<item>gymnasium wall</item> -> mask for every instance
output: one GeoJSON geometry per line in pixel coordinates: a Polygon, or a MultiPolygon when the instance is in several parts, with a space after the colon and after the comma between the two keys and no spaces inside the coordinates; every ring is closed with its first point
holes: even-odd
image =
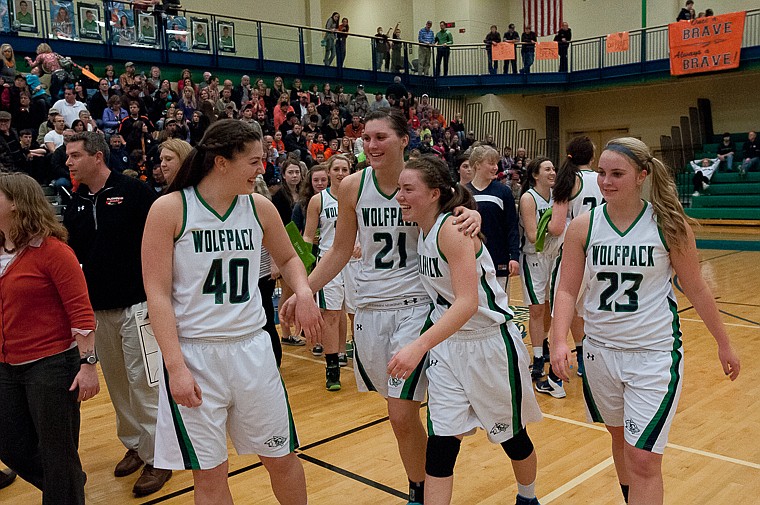
{"type": "Polygon", "coordinates": [[[560,106],[561,142],[567,142],[570,132],[608,130],[622,128],[627,128],[632,136],[639,137],[651,147],[658,150],[660,134],[670,134],[670,125],[678,125],[680,116],[688,114],[688,108],[696,106],[698,97],[711,99],[714,128],[715,132],[743,132],[760,127],[757,115],[757,91],[760,87],[760,72],[729,73],[683,79],[670,79],[666,82],[647,84],[594,91],[586,91],[547,95],[497,95],[490,94],[480,97],[469,97],[467,102],[482,102],[484,111],[499,110],[502,119],[516,119],[520,128],[535,128],[539,138],[545,137],[545,106],[560,106]]]}

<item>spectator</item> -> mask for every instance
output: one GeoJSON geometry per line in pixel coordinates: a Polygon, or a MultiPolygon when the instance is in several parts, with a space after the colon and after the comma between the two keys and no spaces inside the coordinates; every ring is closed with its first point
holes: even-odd
{"type": "Polygon", "coordinates": [[[13,172],[22,170],[24,162],[24,157],[19,140],[18,136],[15,130],[11,129],[11,121],[12,117],[10,113],[6,111],[0,111],[0,172],[13,172]]]}
{"type": "Polygon", "coordinates": [[[78,453],[80,421],[80,402],[93,398],[100,391],[94,341],[95,317],[87,296],[87,286],[78,261],[66,243],[66,229],[58,223],[38,183],[24,173],[0,176],[0,244],[5,252],[0,258],[4,272],[0,286],[3,309],[2,325],[3,351],[0,361],[0,395],[3,399],[3,407],[0,411],[0,458],[30,483],[42,491],[44,503],[85,504],[84,484],[86,479],[78,453]],[[12,261],[14,268],[6,269],[12,261]]]}
{"type": "Polygon", "coordinates": [[[48,44],[43,42],[38,45],[36,49],[37,57],[33,60],[28,57],[24,58],[30,67],[31,74],[35,69],[39,70],[40,81],[44,85],[46,89],[51,90],[51,96],[53,91],[51,88],[51,77],[53,72],[61,68],[58,55],[54,53],[48,44]]]}
{"type": "Polygon", "coordinates": [[[363,85],[359,84],[357,87],[356,92],[352,98],[350,105],[350,109],[353,114],[357,114],[363,119],[369,111],[369,103],[363,85]]]}
{"type": "Polygon", "coordinates": [[[209,118],[203,113],[199,111],[195,111],[192,116],[189,126],[190,140],[191,145],[197,145],[201,140],[207,128],[210,126],[211,122],[209,118]]]}
{"type": "Polygon", "coordinates": [[[233,100],[239,108],[248,103],[251,97],[251,92],[252,90],[250,82],[250,77],[247,75],[243,75],[241,78],[240,84],[234,88],[233,87],[232,98],[233,100]]]}
{"type": "Polygon", "coordinates": [[[117,133],[111,135],[109,141],[110,151],[108,165],[110,169],[118,173],[121,173],[129,167],[129,153],[126,148],[124,141],[121,135],[117,133]]]}
{"type": "Polygon", "coordinates": [[[103,113],[108,107],[108,100],[114,93],[109,87],[107,79],[103,78],[98,82],[98,86],[96,91],[89,99],[87,103],[87,109],[91,112],[92,116],[98,120],[98,125],[102,127],[102,121],[103,113]]]}
{"type": "Polygon", "coordinates": [[[330,18],[326,21],[325,28],[326,31],[323,37],[323,44],[325,51],[325,53],[323,61],[325,66],[331,66],[336,54],[335,50],[336,36],[340,22],[340,16],[338,12],[333,12],[330,18]]]}
{"type": "Polygon", "coordinates": [[[406,88],[402,83],[401,76],[394,76],[394,82],[387,87],[386,92],[386,96],[389,97],[393,96],[398,100],[407,97],[408,92],[406,88]]]}
{"type": "Polygon", "coordinates": [[[440,31],[435,36],[435,40],[437,48],[435,71],[435,75],[436,77],[441,74],[441,61],[443,64],[443,69],[442,74],[444,77],[448,75],[448,66],[450,54],[450,46],[453,45],[453,37],[446,27],[446,22],[442,21],[440,23],[440,31]]]}
{"type": "Polygon", "coordinates": [[[760,146],[758,144],[756,131],[750,131],[748,134],[748,139],[743,146],[743,161],[740,169],[740,173],[743,177],[748,171],[755,171],[760,170],[760,146]]]}
{"type": "Polygon", "coordinates": [[[52,153],[64,143],[63,131],[67,128],[62,115],[57,115],[53,121],[54,129],[47,133],[44,138],[45,146],[49,153],[52,153]]]}
{"type": "Polygon", "coordinates": [[[64,120],[67,127],[70,127],[73,121],[79,118],[79,112],[82,110],[88,110],[85,104],[77,100],[73,86],[67,86],[64,90],[64,98],[54,103],[53,107],[57,109],[64,120]]]}
{"type": "Polygon", "coordinates": [[[731,171],[733,168],[733,161],[736,151],[736,144],[731,140],[731,136],[729,132],[725,132],[723,135],[722,141],[717,150],[717,156],[721,161],[721,167],[725,170],[731,171]]]}
{"type": "Polygon", "coordinates": [[[470,164],[468,155],[463,154],[456,158],[455,162],[455,166],[458,177],[456,177],[460,185],[466,186],[472,181],[474,176],[474,172],[470,164]]]}
{"type": "Polygon", "coordinates": [[[469,161],[474,173],[474,177],[467,187],[473,194],[478,204],[478,211],[482,217],[482,230],[486,240],[486,247],[492,258],[496,272],[497,280],[502,288],[506,288],[508,276],[519,274],[519,263],[520,253],[518,220],[515,208],[515,202],[511,191],[495,179],[499,155],[493,148],[486,146],[478,146],[472,150],[469,161]]]}
{"type": "Polygon", "coordinates": [[[432,51],[432,47],[435,43],[435,34],[431,29],[432,25],[432,21],[428,20],[423,28],[418,32],[418,41],[420,44],[419,49],[418,72],[422,75],[428,75],[430,68],[432,51]]]}
{"type": "Polygon", "coordinates": [[[392,35],[392,41],[390,42],[391,56],[391,68],[394,73],[400,73],[404,66],[402,54],[403,42],[401,42],[401,37],[400,22],[395,26],[392,35]]]}
{"type": "Polygon", "coordinates": [[[559,72],[568,72],[568,53],[570,42],[572,37],[572,33],[567,22],[563,21],[560,30],[555,34],[554,41],[558,43],[558,51],[560,60],[559,67],[559,72]]]}
{"type": "Polygon", "coordinates": [[[102,118],[102,126],[106,134],[110,135],[118,131],[122,121],[129,116],[129,113],[121,107],[122,102],[120,96],[115,95],[108,99],[108,108],[104,110],[102,118]]]}
{"type": "Polygon", "coordinates": [[[691,161],[690,164],[694,172],[694,175],[692,180],[694,187],[694,192],[692,196],[700,196],[700,193],[708,189],[710,184],[711,178],[717,169],[721,161],[720,158],[713,158],[715,159],[705,158],[699,161],[691,161]]]}
{"type": "Polygon", "coordinates": [[[501,42],[501,37],[499,33],[496,25],[491,25],[489,33],[487,33],[483,42],[486,44],[486,48],[488,59],[488,68],[489,74],[494,75],[498,72],[498,61],[493,61],[492,48],[493,44],[497,44],[501,42]]]}
{"type": "Polygon", "coordinates": [[[64,223],[69,232],[69,243],[76,254],[86,278],[91,302],[99,323],[95,337],[103,372],[117,417],[118,436],[128,451],[113,472],[118,477],[126,476],[145,466],[133,489],[134,495],[143,496],[158,491],[171,476],[171,471],[155,469],[153,464],[158,391],[149,385],[142,357],[135,317],[135,312],[147,309],[142,279],[140,247],[147,213],[156,197],[155,192],[145,184],[109,169],[106,162],[109,158],[109,148],[102,136],[89,132],[75,135],[67,146],[68,162],[71,176],[80,183],[64,216],[64,223]]]}
{"type": "Polygon", "coordinates": [[[694,0],[686,0],[685,7],[681,9],[675,21],[688,21],[696,18],[694,6],[694,0]]]}
{"type": "Polygon", "coordinates": [[[316,106],[312,103],[309,102],[309,98],[308,93],[302,92],[298,94],[298,99],[291,102],[291,106],[298,117],[302,121],[307,117],[312,114],[316,113],[316,106]],[[309,106],[313,107],[313,111],[309,112],[309,106]]]}
{"type": "Polygon", "coordinates": [[[13,48],[9,43],[0,44],[0,76],[8,78],[12,78],[16,76],[17,72],[15,57],[13,48]]]}
{"type": "Polygon", "coordinates": [[[300,160],[309,163],[311,158],[308,148],[306,145],[306,140],[302,133],[302,125],[297,121],[293,123],[291,131],[283,137],[283,141],[286,152],[297,155],[300,160]]]}
{"type": "Polygon", "coordinates": [[[370,106],[370,111],[374,112],[375,111],[384,108],[390,108],[390,105],[381,92],[375,93],[375,99],[370,106]]]}
{"type": "Polygon", "coordinates": [[[136,72],[136,68],[134,63],[130,61],[125,63],[125,72],[119,76],[119,80],[120,84],[123,89],[127,89],[131,85],[135,83],[136,72]]]}
{"type": "Polygon", "coordinates": [[[344,137],[344,130],[341,122],[339,117],[333,116],[325,127],[322,128],[322,132],[324,135],[324,139],[328,142],[334,139],[338,139],[344,137]]]}
{"type": "Polygon", "coordinates": [[[149,133],[155,130],[154,126],[150,121],[147,116],[140,114],[139,102],[134,100],[129,103],[129,115],[121,121],[118,131],[125,140],[129,138],[132,132],[133,126],[135,122],[140,121],[148,127],[149,133]]]}
{"type": "Polygon", "coordinates": [[[113,65],[108,64],[110,65],[106,65],[104,79],[106,79],[109,85],[109,90],[114,94],[121,94],[121,88],[118,77],[116,76],[115,71],[113,65]]]}
{"type": "Polygon", "coordinates": [[[346,46],[349,29],[349,19],[344,17],[338,27],[336,35],[335,45],[337,57],[337,64],[338,68],[342,68],[346,55],[346,46]]]}
{"type": "Polygon", "coordinates": [[[537,37],[536,33],[532,31],[530,25],[525,25],[523,33],[521,37],[521,54],[523,62],[523,68],[521,69],[521,73],[528,74],[530,73],[530,68],[535,60],[535,45],[537,42],[537,37]]]}
{"type": "MultiPolygon", "coordinates": [[[[508,26],[508,30],[504,32],[502,40],[512,44],[516,44],[520,39],[520,34],[516,32],[514,23],[510,23],[508,26]]],[[[511,68],[512,73],[515,74],[517,73],[516,57],[513,59],[504,61],[504,68],[503,72],[505,75],[508,73],[508,69],[511,68]]]]}
{"type": "Polygon", "coordinates": [[[364,130],[364,126],[361,121],[361,117],[357,114],[352,114],[351,123],[346,127],[344,132],[346,137],[353,139],[361,137],[364,130]]]}
{"type": "Polygon", "coordinates": [[[379,71],[384,63],[385,71],[389,71],[390,65],[390,52],[389,41],[390,29],[387,34],[383,32],[383,27],[377,27],[376,33],[373,39],[373,52],[374,58],[373,65],[373,69],[379,71]]]}
{"type": "Polygon", "coordinates": [[[28,129],[19,131],[19,144],[24,158],[20,170],[30,175],[41,184],[47,184],[48,182],[46,171],[45,157],[48,151],[43,147],[41,148],[34,138],[33,130],[28,129]]]}

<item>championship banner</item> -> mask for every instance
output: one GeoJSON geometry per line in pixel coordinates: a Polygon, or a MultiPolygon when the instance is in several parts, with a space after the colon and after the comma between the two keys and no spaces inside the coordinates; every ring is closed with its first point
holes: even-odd
{"type": "Polygon", "coordinates": [[[616,33],[608,34],[606,38],[606,53],[627,52],[629,49],[629,32],[618,32],[616,33]]]}
{"type": "Polygon", "coordinates": [[[511,43],[505,42],[500,43],[492,44],[492,58],[494,61],[507,60],[515,60],[515,45],[511,43]]]}
{"type": "Polygon", "coordinates": [[[550,42],[540,42],[535,45],[536,51],[536,60],[555,60],[559,59],[558,46],[558,42],[548,41],[550,42]]]}
{"type": "Polygon", "coordinates": [[[746,11],[726,14],[673,23],[668,25],[671,75],[685,75],[738,68],[744,28],[746,11]]]}

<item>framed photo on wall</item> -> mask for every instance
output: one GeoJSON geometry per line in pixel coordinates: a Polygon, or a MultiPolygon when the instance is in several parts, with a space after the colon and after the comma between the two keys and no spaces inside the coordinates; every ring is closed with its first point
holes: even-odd
{"type": "Polygon", "coordinates": [[[155,45],[157,44],[157,26],[153,14],[141,12],[138,14],[137,25],[138,42],[142,44],[155,45]]]}
{"type": "Polygon", "coordinates": [[[227,21],[220,21],[217,23],[218,35],[218,51],[234,53],[236,52],[235,39],[234,23],[227,21]]]}
{"type": "Polygon", "coordinates": [[[187,18],[179,15],[175,16],[170,15],[166,17],[166,30],[168,49],[174,51],[180,51],[184,52],[188,51],[188,27],[187,18]]]}
{"type": "Polygon", "coordinates": [[[35,0],[13,0],[12,7],[13,7],[11,17],[12,28],[16,31],[20,31],[34,33],[38,33],[35,5],[35,0]]]}
{"type": "Polygon", "coordinates": [[[124,46],[131,46],[136,40],[134,14],[129,4],[115,2],[110,3],[110,11],[109,15],[104,17],[110,17],[109,22],[112,28],[111,36],[113,44],[124,46]]]}
{"type": "Polygon", "coordinates": [[[192,49],[199,50],[205,51],[209,50],[209,20],[206,18],[196,18],[194,16],[191,20],[191,33],[192,49]]]}
{"type": "Polygon", "coordinates": [[[76,26],[74,6],[72,1],[68,0],[49,0],[49,8],[51,25],[50,26],[52,34],[57,38],[62,39],[72,39],[76,38],[76,26]]]}
{"type": "Polygon", "coordinates": [[[102,37],[100,13],[98,6],[94,4],[80,3],[78,4],[79,22],[79,27],[80,37],[83,38],[102,40],[102,37]]]}

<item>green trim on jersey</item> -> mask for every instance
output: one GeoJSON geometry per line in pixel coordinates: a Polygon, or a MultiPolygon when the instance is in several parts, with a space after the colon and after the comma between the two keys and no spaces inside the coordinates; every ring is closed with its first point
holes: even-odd
{"type": "MultiPolygon", "coordinates": [[[[436,236],[436,248],[439,254],[443,260],[447,263],[448,263],[448,261],[446,257],[442,251],[441,250],[439,244],[439,236],[441,229],[445,223],[448,218],[448,217],[454,215],[450,212],[449,212],[447,213],[446,213],[437,231],[436,236]]],[[[423,234],[423,239],[425,238],[423,234]]]]}
{"type": "Polygon", "coordinates": [[[535,293],[532,279],[528,265],[527,258],[524,253],[522,257],[523,277],[523,281],[527,289],[531,304],[534,305],[538,305],[539,303],[537,296],[535,293]]]}
{"type": "Polygon", "coordinates": [[[484,250],[484,245],[482,241],[481,240],[481,244],[479,249],[477,253],[476,254],[476,259],[480,258],[484,250]]]}
{"type": "Polygon", "coordinates": [[[366,167],[365,169],[361,171],[360,186],[358,190],[357,203],[358,205],[358,202],[361,197],[364,184],[366,176],[366,167]]]}
{"type": "Polygon", "coordinates": [[[495,299],[495,295],[493,291],[486,281],[486,274],[485,270],[481,265],[481,272],[480,281],[482,288],[483,288],[487,298],[489,308],[504,315],[505,317],[505,322],[508,322],[513,319],[513,315],[506,310],[496,304],[495,299]]]}
{"type": "Polygon", "coordinates": [[[550,305],[550,309],[553,313],[555,293],[557,288],[556,281],[558,275],[561,267],[561,263],[563,250],[563,244],[560,244],[558,255],[556,259],[554,267],[552,269],[550,280],[550,297],[549,301],[550,305]]]}
{"type": "MultiPolygon", "coordinates": [[[[550,196],[549,200],[545,199],[535,188],[536,187],[531,187],[532,191],[537,195],[547,204],[549,204],[551,199],[551,189],[550,192],[550,196]]],[[[534,198],[534,202],[537,204],[535,197],[534,198]]]]}
{"type": "Polygon", "coordinates": [[[185,230],[187,221],[187,204],[186,197],[184,191],[179,191],[182,200],[183,210],[183,214],[182,225],[179,233],[174,239],[175,243],[181,238],[185,230]]]}
{"type": "Polygon", "coordinates": [[[392,200],[395,196],[398,191],[398,187],[391,195],[386,195],[379,186],[375,174],[375,170],[373,169],[371,174],[373,182],[380,196],[384,197],[387,200],[392,200]]]}
{"type": "Polygon", "coordinates": [[[194,186],[193,189],[198,199],[202,205],[221,221],[224,222],[230,216],[236,205],[238,200],[237,195],[233,200],[230,206],[223,216],[220,216],[217,211],[206,202],[203,198],[198,191],[197,186],[194,186]]]}
{"type": "Polygon", "coordinates": [[[590,242],[590,241],[592,230],[594,219],[594,214],[597,207],[593,207],[589,212],[590,214],[589,224],[585,242],[583,245],[584,253],[587,253],[587,249],[590,242]]]}
{"type": "Polygon", "coordinates": [[[286,403],[288,415],[289,433],[289,438],[290,442],[289,445],[290,453],[294,451],[299,447],[299,443],[296,430],[291,408],[290,405],[287,390],[285,386],[284,382],[281,375],[281,383],[282,385],[286,403]]]}
{"type": "Polygon", "coordinates": [[[254,216],[258,224],[262,231],[262,237],[264,228],[260,220],[257,212],[255,203],[252,195],[249,195],[249,199],[252,207],[254,216]]]}
{"type": "Polygon", "coordinates": [[[681,379],[679,372],[680,364],[683,357],[681,350],[682,344],[681,340],[680,321],[677,310],[677,303],[670,298],[667,298],[669,308],[673,316],[672,326],[674,339],[673,344],[673,350],[670,352],[672,361],[670,369],[670,379],[667,392],[663,398],[661,403],[655,415],[642,433],[635,445],[639,449],[651,451],[660,435],[670,413],[674,406],[677,389],[681,379]]]}
{"type": "Polygon", "coordinates": [[[184,468],[188,470],[201,470],[200,465],[194,447],[185,427],[179,408],[173,399],[169,386],[169,376],[168,371],[164,365],[164,373],[166,388],[166,393],[168,398],[172,416],[172,419],[178,444],[183,461],[184,468]]]}
{"type": "Polygon", "coordinates": [[[667,243],[662,230],[658,223],[657,227],[658,233],[658,234],[664,247],[665,247],[666,251],[670,252],[670,249],[667,243]]]}
{"type": "Polygon", "coordinates": [[[594,399],[590,388],[588,382],[587,375],[583,373],[582,380],[583,394],[585,403],[588,410],[590,414],[592,421],[598,423],[605,423],[599,411],[594,399]]]}
{"type": "Polygon", "coordinates": [[[621,232],[615,225],[612,221],[608,214],[607,209],[607,205],[603,205],[603,213],[605,218],[612,229],[614,231],[621,237],[623,237],[634,228],[646,211],[648,207],[648,203],[646,201],[642,200],[644,203],[643,207],[640,213],[626,230],[621,232]]]}
{"type": "Polygon", "coordinates": [[[434,428],[433,425],[430,414],[430,409],[429,402],[428,402],[426,419],[427,417],[427,424],[428,436],[435,436],[434,428]]]}
{"type": "Polygon", "coordinates": [[[371,391],[378,391],[372,383],[361,362],[358,351],[358,347],[354,339],[354,350],[353,348],[354,357],[359,373],[368,390],[371,391]]]}

